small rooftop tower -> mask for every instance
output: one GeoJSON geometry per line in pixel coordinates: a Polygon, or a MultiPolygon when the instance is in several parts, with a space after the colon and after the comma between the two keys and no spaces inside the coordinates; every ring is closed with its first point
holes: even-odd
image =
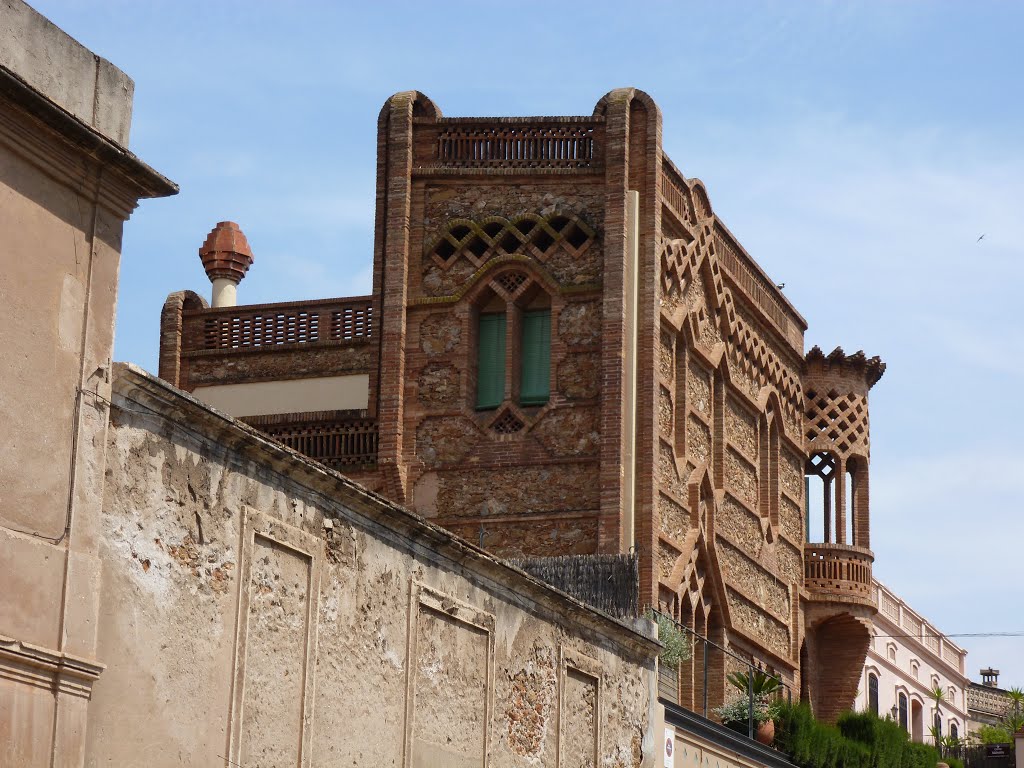
{"type": "Polygon", "coordinates": [[[236,223],[224,220],[215,225],[198,251],[206,272],[212,284],[212,307],[228,307],[237,305],[237,286],[253,263],[254,258],[246,238],[236,223]]]}
{"type": "Polygon", "coordinates": [[[1000,671],[990,667],[979,671],[982,677],[982,684],[991,687],[998,687],[998,678],[1000,671]]]}

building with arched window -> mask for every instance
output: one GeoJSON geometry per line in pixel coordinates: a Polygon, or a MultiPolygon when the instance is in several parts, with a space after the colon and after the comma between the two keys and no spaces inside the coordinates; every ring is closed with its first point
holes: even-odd
{"type": "Polygon", "coordinates": [[[965,736],[968,731],[968,690],[970,682],[965,673],[967,653],[911,608],[890,590],[875,579],[873,587],[880,610],[873,623],[872,635],[855,708],[896,719],[915,741],[932,742],[933,728],[945,736],[965,736]],[[942,690],[942,697],[936,706],[935,689],[942,690]]]}
{"type": "MultiPolygon", "coordinates": [[[[868,392],[885,371],[880,359],[804,348],[805,319],[727,228],[701,180],[685,176],[662,149],[661,110],[644,92],[627,87],[602,96],[589,116],[449,118],[422,92],[397,93],[379,114],[376,228],[372,296],[232,307],[233,292],[252,259],[235,225],[219,223],[200,252],[215,287],[214,306],[190,291],[170,295],[162,316],[160,377],[503,558],[637,553],[640,600],[715,643],[774,672],[827,719],[850,707],[857,692],[875,606],[871,591],[868,392]]],[[[673,702],[713,707],[725,699],[731,660],[715,655],[693,659],[661,692],[673,702]]]]}

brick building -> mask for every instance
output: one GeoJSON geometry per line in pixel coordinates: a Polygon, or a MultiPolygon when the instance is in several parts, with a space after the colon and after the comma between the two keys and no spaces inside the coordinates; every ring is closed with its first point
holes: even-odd
{"type": "Polygon", "coordinates": [[[1013,701],[1008,691],[998,686],[999,670],[990,667],[980,670],[981,684],[970,680],[967,689],[967,702],[969,721],[969,726],[971,733],[977,733],[982,726],[998,726],[1013,706],[1013,701]]]}
{"type": "MultiPolygon", "coordinates": [[[[702,181],[684,176],[662,150],[659,107],[642,91],[621,88],[602,97],[589,117],[447,118],[421,92],[398,93],[387,101],[379,117],[373,295],[297,303],[234,306],[234,289],[252,262],[252,252],[236,225],[219,223],[200,251],[214,286],[215,307],[190,290],[170,295],[162,310],[159,376],[502,557],[639,552],[641,602],[660,608],[691,629],[774,670],[828,718],[853,704],[869,640],[873,602],[870,552],[868,392],[885,370],[878,358],[803,349],[806,322],[715,214],[702,181]]],[[[727,663],[696,654],[662,693],[689,708],[704,698],[702,665],[709,665],[707,698],[712,706],[725,698],[727,663]]]]}

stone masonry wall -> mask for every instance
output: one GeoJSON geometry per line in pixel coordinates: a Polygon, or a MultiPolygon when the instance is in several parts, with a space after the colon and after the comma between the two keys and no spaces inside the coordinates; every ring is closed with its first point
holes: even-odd
{"type": "Polygon", "coordinates": [[[591,175],[567,176],[540,175],[505,178],[428,177],[414,179],[409,254],[403,439],[413,509],[501,556],[584,554],[602,550],[599,485],[600,413],[601,285],[604,257],[602,246],[603,177],[591,175]],[[549,305],[551,313],[551,398],[545,406],[525,407],[518,405],[519,353],[514,341],[506,349],[507,399],[494,410],[476,410],[476,316],[487,304],[507,309],[510,339],[517,339],[516,308],[549,305]]]}

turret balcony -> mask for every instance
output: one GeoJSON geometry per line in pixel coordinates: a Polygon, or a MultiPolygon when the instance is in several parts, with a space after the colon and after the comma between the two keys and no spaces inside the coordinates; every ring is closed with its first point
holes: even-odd
{"type": "Polygon", "coordinates": [[[832,543],[805,543],[804,548],[804,566],[805,586],[811,599],[818,601],[863,604],[874,606],[872,594],[872,572],[873,554],[869,549],[851,545],[832,543]]]}

